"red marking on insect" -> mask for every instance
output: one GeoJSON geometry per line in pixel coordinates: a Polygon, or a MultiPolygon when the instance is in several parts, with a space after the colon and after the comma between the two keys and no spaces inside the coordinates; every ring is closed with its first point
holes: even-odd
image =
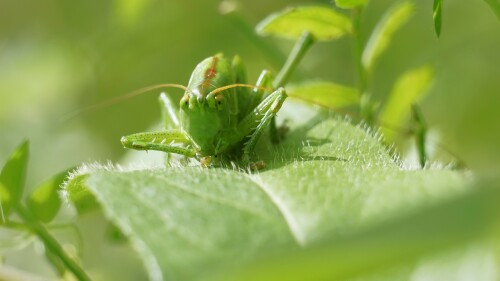
{"type": "Polygon", "coordinates": [[[212,60],[212,64],[211,65],[205,72],[204,76],[204,80],[201,86],[202,90],[203,90],[207,89],[210,85],[212,79],[216,76],[217,72],[216,67],[218,61],[218,57],[214,56],[212,60]]]}

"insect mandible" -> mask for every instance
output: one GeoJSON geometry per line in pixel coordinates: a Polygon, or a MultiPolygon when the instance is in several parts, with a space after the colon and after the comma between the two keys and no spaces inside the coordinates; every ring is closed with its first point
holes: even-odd
{"type": "Polygon", "coordinates": [[[240,158],[245,165],[252,165],[250,161],[251,155],[259,138],[280,109],[287,96],[283,87],[270,92],[272,85],[272,78],[269,72],[264,70],[261,74],[255,86],[246,84],[245,70],[240,60],[236,55],[231,62],[221,54],[216,55],[202,60],[195,68],[191,76],[187,87],[173,85],[186,90],[180,101],[180,109],[177,111],[168,95],[162,93],[159,98],[167,129],[160,131],[138,133],[122,137],[121,142],[125,148],[140,150],[154,150],[183,155],[187,157],[193,157],[200,161],[202,166],[209,166],[217,163],[223,158],[240,158]]]}

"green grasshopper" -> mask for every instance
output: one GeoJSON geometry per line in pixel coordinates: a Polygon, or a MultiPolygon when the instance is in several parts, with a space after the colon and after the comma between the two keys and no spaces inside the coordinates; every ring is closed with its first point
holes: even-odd
{"type": "Polygon", "coordinates": [[[259,168],[263,163],[257,165],[249,163],[251,155],[259,138],[280,109],[287,96],[283,87],[272,92],[268,90],[272,87],[272,79],[268,71],[264,70],[261,74],[255,86],[246,84],[245,70],[240,60],[236,55],[231,62],[222,55],[222,53],[205,59],[197,65],[191,76],[187,87],[170,83],[165,86],[180,88],[186,90],[180,101],[180,107],[178,115],[169,97],[164,92],[160,96],[160,102],[166,127],[164,131],[138,133],[122,137],[121,141],[124,147],[139,150],[154,150],[178,154],[197,159],[204,166],[214,165],[222,159],[232,159],[241,158],[244,164],[259,168]]]}

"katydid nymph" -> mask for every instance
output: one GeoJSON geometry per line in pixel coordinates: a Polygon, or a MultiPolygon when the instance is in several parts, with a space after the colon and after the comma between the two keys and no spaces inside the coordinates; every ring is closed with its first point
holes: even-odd
{"type": "Polygon", "coordinates": [[[283,87],[272,91],[272,79],[268,71],[263,71],[255,86],[246,84],[245,72],[241,62],[237,55],[231,62],[221,54],[217,54],[202,61],[197,65],[192,74],[187,87],[176,85],[170,85],[174,87],[182,88],[186,91],[180,101],[178,114],[169,96],[164,93],[160,94],[160,102],[167,128],[162,131],[138,133],[122,137],[121,141],[124,147],[139,150],[154,150],[177,154],[195,158],[204,166],[217,165],[221,159],[241,159],[244,164],[254,168],[260,168],[262,164],[251,164],[250,160],[257,141],[280,109],[287,96],[283,87]]]}

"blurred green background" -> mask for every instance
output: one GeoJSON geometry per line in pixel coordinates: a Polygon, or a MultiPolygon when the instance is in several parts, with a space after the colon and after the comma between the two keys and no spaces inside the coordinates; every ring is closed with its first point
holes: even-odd
{"type": "MultiPolygon", "coordinates": [[[[31,155],[27,187],[32,186],[58,171],[86,162],[118,161],[125,151],[118,142],[121,136],[147,129],[159,119],[160,113],[156,100],[158,92],[148,94],[105,108],[80,114],[70,119],[65,117],[81,109],[146,86],[162,83],[186,84],[194,66],[204,58],[218,52],[241,56],[248,68],[249,81],[254,81],[263,68],[278,72],[280,57],[271,57],[227,18],[218,13],[220,1],[155,1],[151,0],[79,1],[61,1],[8,0],[1,3],[0,14],[0,163],[4,163],[10,152],[25,138],[31,140],[31,155]]],[[[393,43],[377,65],[372,90],[377,99],[383,100],[400,74],[407,70],[426,64],[434,65],[436,78],[433,87],[421,104],[431,130],[431,137],[458,156],[467,166],[480,175],[497,174],[500,168],[500,22],[484,2],[475,0],[444,1],[442,37],[437,40],[433,29],[431,0],[417,0],[414,18],[396,34],[393,43]]],[[[301,65],[301,79],[319,78],[352,85],[355,81],[349,37],[329,43],[318,43],[309,51],[301,65]]],[[[329,1],[257,1],[243,0],[238,2],[241,16],[253,27],[268,14],[294,4],[329,3],[329,1]]],[[[379,0],[370,2],[364,13],[363,30],[367,36],[380,17],[394,1],[379,0]]],[[[286,55],[294,42],[264,39],[286,55]]],[[[180,91],[170,90],[178,96],[180,91]]]]}

